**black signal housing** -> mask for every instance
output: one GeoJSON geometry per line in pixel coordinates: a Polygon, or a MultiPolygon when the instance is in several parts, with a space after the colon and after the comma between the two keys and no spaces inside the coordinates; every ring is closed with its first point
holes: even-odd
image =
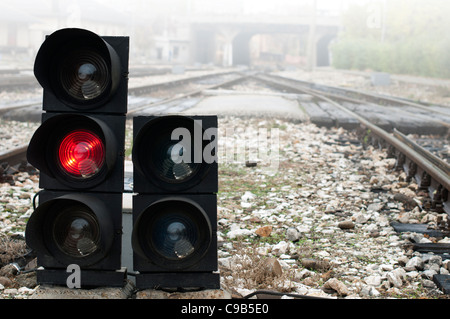
{"type": "Polygon", "coordinates": [[[218,193],[218,181],[217,176],[218,172],[217,155],[217,116],[191,116],[169,115],[167,116],[143,116],[135,117],[133,125],[134,131],[133,158],[134,168],[134,191],[138,193],[218,193]],[[182,142],[183,138],[190,138],[187,142],[191,147],[189,159],[189,163],[180,163],[178,169],[172,159],[169,150],[182,142]],[[177,132],[187,133],[182,139],[177,132]],[[180,129],[182,131],[174,131],[180,129]]]}
{"type": "Polygon", "coordinates": [[[80,111],[90,113],[103,113],[126,114],[127,108],[129,41],[129,37],[115,37],[107,36],[101,37],[90,31],[82,29],[72,28],[58,30],[47,37],[36,57],[34,68],[35,75],[44,90],[43,109],[47,111],[54,111],[67,112],[80,111]]]}
{"type": "Polygon", "coordinates": [[[122,228],[122,200],[124,185],[124,165],[125,125],[127,108],[129,37],[102,37],[88,30],[71,28],[59,30],[46,37],[36,57],[34,68],[35,76],[43,88],[43,110],[41,126],[37,129],[28,146],[27,154],[28,162],[41,171],[39,185],[43,189],[39,194],[39,204],[28,221],[25,234],[26,242],[36,252],[38,265],[37,284],[67,285],[69,266],[78,265],[81,272],[79,276],[81,287],[106,286],[123,286],[127,272],[121,266],[122,228]]]}
{"type": "Polygon", "coordinates": [[[140,289],[150,288],[154,289],[161,288],[177,289],[192,288],[216,289],[220,287],[220,278],[218,273],[217,248],[217,204],[218,178],[217,147],[217,116],[194,116],[167,115],[163,116],[142,116],[134,118],[133,127],[134,133],[133,154],[134,174],[133,187],[136,194],[133,198],[133,229],[132,233],[133,267],[138,273],[136,277],[136,287],[140,289]]]}

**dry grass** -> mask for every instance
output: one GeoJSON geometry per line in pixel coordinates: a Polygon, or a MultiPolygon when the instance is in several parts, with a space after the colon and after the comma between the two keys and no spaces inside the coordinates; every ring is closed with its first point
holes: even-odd
{"type": "Polygon", "coordinates": [[[16,240],[9,237],[4,236],[0,236],[0,267],[13,261],[19,257],[26,253],[26,243],[22,240],[16,240]]]}
{"type": "Polygon", "coordinates": [[[275,290],[281,292],[291,292],[295,289],[292,285],[294,274],[294,270],[283,270],[281,274],[276,274],[275,272],[268,270],[267,263],[267,257],[259,255],[255,252],[257,244],[250,246],[237,242],[233,244],[236,250],[233,254],[235,258],[231,269],[226,267],[220,267],[220,272],[223,279],[223,284],[228,288],[238,287],[251,290],[275,290]]]}

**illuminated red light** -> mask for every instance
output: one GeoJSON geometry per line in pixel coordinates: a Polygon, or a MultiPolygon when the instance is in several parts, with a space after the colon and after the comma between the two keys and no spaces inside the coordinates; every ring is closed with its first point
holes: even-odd
{"type": "Polygon", "coordinates": [[[58,158],[61,166],[66,173],[72,176],[80,178],[89,178],[96,174],[103,166],[105,159],[105,148],[101,138],[92,132],[87,130],[79,130],[69,133],[62,141],[59,148],[58,158]]]}

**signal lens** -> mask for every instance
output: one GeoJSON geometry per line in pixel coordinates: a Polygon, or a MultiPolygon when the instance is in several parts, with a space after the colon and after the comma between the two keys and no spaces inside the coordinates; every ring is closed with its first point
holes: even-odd
{"type": "Polygon", "coordinates": [[[90,210],[83,206],[72,206],[59,213],[54,223],[53,232],[56,243],[61,251],[72,257],[78,258],[85,257],[94,253],[99,249],[100,235],[100,230],[98,222],[94,214],[90,210]]]}
{"type": "Polygon", "coordinates": [[[69,175],[78,178],[89,178],[96,174],[102,167],[105,161],[105,148],[102,139],[92,132],[85,130],[78,130],[70,133],[63,139],[59,147],[58,158],[61,168],[69,175]]]}
{"type": "Polygon", "coordinates": [[[212,230],[208,218],[203,210],[186,201],[173,199],[167,199],[150,205],[145,210],[136,222],[133,232],[134,241],[133,245],[142,249],[142,256],[150,260],[154,263],[167,269],[178,270],[190,267],[200,261],[207,252],[212,241],[212,230]]]}
{"type": "Polygon", "coordinates": [[[157,252],[168,259],[175,260],[186,258],[193,253],[194,249],[198,244],[200,230],[198,229],[198,225],[190,218],[179,213],[166,216],[161,216],[161,218],[157,220],[153,226],[151,234],[149,234],[152,242],[157,252]]]}
{"type": "Polygon", "coordinates": [[[133,148],[133,157],[137,166],[147,178],[160,187],[170,191],[187,189],[200,182],[204,176],[200,175],[207,169],[203,162],[196,160],[197,157],[202,158],[203,154],[203,150],[206,145],[206,141],[202,139],[199,143],[195,140],[196,130],[202,127],[197,128],[194,119],[177,116],[168,116],[166,117],[155,118],[148,122],[140,129],[133,148]],[[176,129],[182,129],[180,135],[174,134],[176,129]]]}
{"type": "Polygon", "coordinates": [[[110,83],[110,77],[107,64],[100,54],[87,50],[78,50],[73,52],[64,60],[59,71],[59,76],[62,87],[67,94],[73,98],[80,101],[85,101],[94,99],[101,95],[107,88],[110,83]]]}
{"type": "Polygon", "coordinates": [[[200,164],[191,162],[185,163],[182,159],[183,153],[185,152],[184,148],[177,145],[178,141],[174,141],[170,140],[170,135],[167,134],[156,140],[152,149],[152,162],[159,176],[172,183],[182,182],[192,176],[198,171],[200,164]]]}

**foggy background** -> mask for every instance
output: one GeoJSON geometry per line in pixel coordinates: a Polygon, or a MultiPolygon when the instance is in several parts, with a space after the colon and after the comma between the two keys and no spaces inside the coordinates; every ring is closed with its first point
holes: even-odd
{"type": "Polygon", "coordinates": [[[0,0],[0,69],[32,69],[35,56],[45,36],[61,28],[76,27],[88,29],[101,35],[127,35],[131,37],[130,66],[175,64],[188,65],[211,65],[224,67],[239,66],[284,69],[294,68],[311,69],[330,66],[343,69],[368,70],[446,78],[450,78],[450,1],[442,0],[231,0],[224,1],[212,0],[22,0],[8,1],[0,0]]]}

